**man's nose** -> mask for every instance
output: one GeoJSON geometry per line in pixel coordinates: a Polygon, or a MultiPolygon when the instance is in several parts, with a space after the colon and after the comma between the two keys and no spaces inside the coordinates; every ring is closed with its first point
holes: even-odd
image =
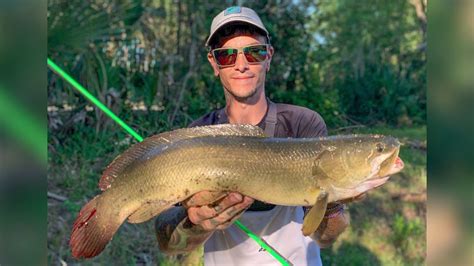
{"type": "Polygon", "coordinates": [[[241,72],[245,72],[249,67],[248,68],[248,63],[243,53],[241,52],[237,54],[236,62],[234,68],[239,71],[241,72]]]}

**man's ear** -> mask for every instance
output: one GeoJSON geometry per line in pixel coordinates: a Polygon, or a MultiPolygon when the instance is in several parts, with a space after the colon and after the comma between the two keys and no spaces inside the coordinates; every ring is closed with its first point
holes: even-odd
{"type": "Polygon", "coordinates": [[[209,62],[210,63],[212,68],[213,68],[214,74],[216,77],[219,76],[219,68],[215,61],[215,60],[211,53],[208,53],[207,58],[209,62]]]}
{"type": "Polygon", "coordinates": [[[268,49],[269,50],[269,54],[267,56],[266,69],[267,73],[270,69],[270,64],[272,59],[273,53],[274,55],[274,50],[273,46],[270,45],[268,49]]]}

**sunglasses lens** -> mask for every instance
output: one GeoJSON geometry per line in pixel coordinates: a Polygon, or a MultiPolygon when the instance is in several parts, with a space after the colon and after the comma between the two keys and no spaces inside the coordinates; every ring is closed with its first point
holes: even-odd
{"type": "Polygon", "coordinates": [[[267,46],[265,45],[254,45],[256,46],[252,46],[246,47],[244,49],[244,53],[246,58],[249,63],[262,62],[267,58],[268,51],[267,50],[267,46]]]}
{"type": "MultiPolygon", "coordinates": [[[[242,49],[248,63],[257,63],[265,61],[267,59],[268,51],[266,45],[253,45],[251,46],[247,46],[242,49]]],[[[224,48],[222,49],[216,49],[212,52],[219,66],[226,66],[235,65],[236,61],[239,50],[234,48],[224,48]]]]}
{"type": "Polygon", "coordinates": [[[218,49],[213,51],[214,55],[214,56],[218,64],[222,66],[231,65],[235,63],[237,57],[238,51],[237,49],[218,49]]]}

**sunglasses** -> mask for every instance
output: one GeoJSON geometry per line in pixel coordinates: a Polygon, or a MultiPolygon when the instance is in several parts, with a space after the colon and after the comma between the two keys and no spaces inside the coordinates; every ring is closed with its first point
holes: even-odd
{"type": "Polygon", "coordinates": [[[219,66],[224,67],[231,66],[235,65],[240,50],[244,55],[246,59],[249,64],[257,64],[266,60],[268,56],[268,44],[258,44],[256,45],[252,45],[239,48],[218,48],[211,51],[212,54],[216,61],[219,66]]]}

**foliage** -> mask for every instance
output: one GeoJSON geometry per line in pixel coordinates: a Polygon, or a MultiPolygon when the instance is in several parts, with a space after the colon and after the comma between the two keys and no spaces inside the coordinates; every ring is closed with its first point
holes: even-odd
{"type": "Polygon", "coordinates": [[[339,97],[338,110],[346,116],[364,124],[387,123],[393,125],[410,125],[414,123],[423,123],[426,118],[426,57],[425,48],[426,44],[425,35],[416,17],[415,8],[407,1],[344,1],[320,1],[317,10],[313,15],[315,22],[313,26],[318,41],[312,56],[312,62],[319,62],[315,73],[321,75],[321,86],[330,90],[336,90],[339,97]]]}
{"type": "Polygon", "coordinates": [[[402,255],[406,255],[409,251],[417,248],[413,240],[417,237],[422,236],[425,230],[423,223],[420,219],[409,220],[398,214],[394,216],[393,227],[393,234],[392,238],[394,243],[399,249],[399,250],[402,255]]]}
{"type": "MultiPolygon", "coordinates": [[[[378,124],[400,125],[423,124],[426,117],[426,62],[424,26],[411,3],[416,1],[392,1],[388,3],[372,0],[364,1],[285,1],[237,1],[241,4],[253,8],[258,12],[269,31],[276,51],[266,85],[267,94],[275,101],[303,105],[321,113],[330,127],[344,126],[356,123],[369,125],[378,124]]],[[[130,110],[142,110],[145,117],[154,117],[149,113],[160,113],[160,122],[155,124],[155,128],[169,129],[184,126],[210,110],[222,107],[224,100],[220,81],[214,77],[208,64],[204,44],[212,18],[209,14],[215,14],[236,1],[215,2],[148,0],[139,1],[125,0],[96,0],[78,1],[50,0],[48,6],[48,55],[63,67],[116,112],[123,116],[130,110]]],[[[85,109],[89,104],[54,74],[49,72],[48,103],[62,110],[67,106],[72,108],[66,117],[59,118],[63,124],[85,109]]],[[[110,122],[98,111],[84,113],[87,118],[95,117],[96,132],[108,130],[110,122]]]]}

